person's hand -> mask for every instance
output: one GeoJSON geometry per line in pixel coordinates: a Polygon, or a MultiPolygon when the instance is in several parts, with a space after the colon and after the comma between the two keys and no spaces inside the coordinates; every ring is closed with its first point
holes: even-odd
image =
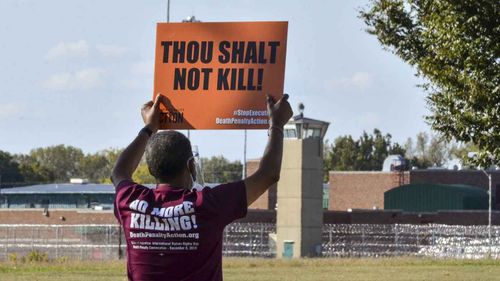
{"type": "Polygon", "coordinates": [[[159,93],[156,98],[154,102],[150,101],[144,104],[141,109],[141,114],[144,122],[147,127],[155,133],[158,129],[160,124],[160,116],[161,114],[160,103],[169,104],[168,98],[164,96],[159,93]]]}
{"type": "Polygon", "coordinates": [[[289,120],[293,116],[293,112],[290,105],[288,101],[288,94],[284,94],[282,98],[276,102],[270,95],[267,95],[267,105],[268,113],[269,117],[270,127],[275,126],[282,128],[289,120]]]}

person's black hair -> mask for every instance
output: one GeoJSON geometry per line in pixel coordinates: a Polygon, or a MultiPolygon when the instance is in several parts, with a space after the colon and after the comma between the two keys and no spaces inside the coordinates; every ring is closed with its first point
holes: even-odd
{"type": "Polygon", "coordinates": [[[192,149],[189,139],[181,133],[174,131],[162,131],[152,135],[146,148],[146,161],[148,165],[149,171],[153,177],[155,177],[158,182],[167,182],[177,177],[182,171],[186,167],[188,159],[192,156],[192,149]]]}

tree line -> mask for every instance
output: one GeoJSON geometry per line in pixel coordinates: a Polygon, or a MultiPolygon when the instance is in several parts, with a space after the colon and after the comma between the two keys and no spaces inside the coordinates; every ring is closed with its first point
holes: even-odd
{"type": "Polygon", "coordinates": [[[63,145],[36,148],[32,150],[27,154],[11,154],[8,152],[0,150],[0,174],[1,186],[14,186],[58,182],[69,182],[69,178],[85,178],[92,182],[109,182],[109,177],[113,166],[121,150],[117,149],[109,149],[94,153],[85,153],[79,148],[63,145]]]}
{"type": "MultiPolygon", "coordinates": [[[[444,140],[437,135],[430,135],[426,133],[418,133],[414,139],[410,138],[402,145],[392,140],[391,134],[384,134],[378,129],[374,129],[372,133],[363,132],[356,140],[351,135],[339,136],[333,142],[325,141],[324,146],[324,180],[328,181],[328,171],[380,171],[387,156],[398,153],[408,161],[407,170],[415,166],[419,168],[440,167],[453,158],[460,159],[464,165],[471,164],[467,154],[471,151],[476,151],[474,145],[462,145],[444,140]]],[[[83,178],[95,183],[111,183],[109,177],[121,149],[108,149],[93,153],[85,153],[77,147],[62,145],[36,148],[25,154],[12,154],[0,150],[0,187],[6,187],[27,185],[43,183],[62,183],[69,182],[70,178],[83,178]]],[[[208,158],[201,158],[201,165],[204,183],[224,183],[238,180],[242,178],[243,164],[239,161],[230,161],[222,156],[215,156],[208,158]]],[[[155,183],[155,179],[150,174],[144,158],[133,175],[133,180],[140,183],[155,183]]]]}
{"type": "Polygon", "coordinates": [[[471,144],[461,144],[449,141],[438,135],[421,132],[416,135],[415,140],[409,137],[403,145],[392,141],[392,134],[384,134],[378,129],[374,129],[372,133],[363,132],[359,139],[355,139],[350,135],[337,137],[331,144],[327,139],[324,144],[324,180],[328,181],[328,171],[381,171],[385,159],[390,155],[398,154],[404,157],[407,160],[406,171],[414,167],[422,169],[430,167],[441,167],[452,159],[459,159],[464,167],[473,167],[472,161],[468,156],[469,152],[477,151],[477,148],[471,144]]]}
{"type": "MultiPolygon", "coordinates": [[[[36,148],[32,150],[27,154],[12,154],[8,152],[0,150],[0,187],[22,186],[27,185],[49,183],[66,183],[72,178],[78,178],[87,179],[93,183],[111,183],[109,178],[113,167],[122,149],[108,149],[93,153],[85,153],[79,148],[62,144],[53,146],[36,148]]],[[[222,183],[241,179],[243,166],[240,161],[234,161],[232,162],[221,156],[215,157],[208,158],[202,158],[201,161],[204,181],[210,183],[222,183]]],[[[146,163],[143,158],[133,176],[133,180],[142,183],[155,183],[154,179],[150,174],[146,163]]]]}

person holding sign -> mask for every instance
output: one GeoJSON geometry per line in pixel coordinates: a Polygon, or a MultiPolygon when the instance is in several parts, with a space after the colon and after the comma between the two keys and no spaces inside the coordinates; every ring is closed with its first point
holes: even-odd
{"type": "Polygon", "coordinates": [[[269,121],[268,142],[258,170],[254,174],[243,180],[200,190],[192,188],[196,178],[196,170],[190,142],[183,134],[175,131],[163,131],[157,132],[160,126],[161,113],[160,104],[166,107],[172,104],[165,96],[158,94],[154,102],[150,101],[143,106],[141,112],[145,126],[118,158],[111,176],[116,189],[114,213],[123,228],[127,244],[127,271],[129,280],[178,280],[209,281],[222,280],[222,236],[225,225],[246,215],[247,207],[271,186],[279,180],[283,150],[283,127],[293,114],[286,93],[279,101],[267,95],[267,109],[269,121]],[[156,178],[157,186],[153,190],[132,181],[132,175],[145,152],[150,173],[156,178]]]}
{"type": "Polygon", "coordinates": [[[279,100],[284,87],[288,22],[278,21],[267,22],[229,22],[157,23],[154,82],[154,93],[163,93],[174,106],[164,111],[160,123],[160,129],[214,129],[218,130],[237,129],[264,129],[269,127],[266,111],[265,94],[270,93],[274,99],[279,100]]]}

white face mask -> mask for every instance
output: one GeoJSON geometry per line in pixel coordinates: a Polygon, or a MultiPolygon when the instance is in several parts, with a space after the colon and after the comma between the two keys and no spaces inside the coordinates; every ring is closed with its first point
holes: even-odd
{"type": "Polygon", "coordinates": [[[193,183],[191,189],[192,191],[192,189],[196,189],[196,191],[201,191],[204,187],[196,181],[196,179],[192,174],[193,183]]]}

